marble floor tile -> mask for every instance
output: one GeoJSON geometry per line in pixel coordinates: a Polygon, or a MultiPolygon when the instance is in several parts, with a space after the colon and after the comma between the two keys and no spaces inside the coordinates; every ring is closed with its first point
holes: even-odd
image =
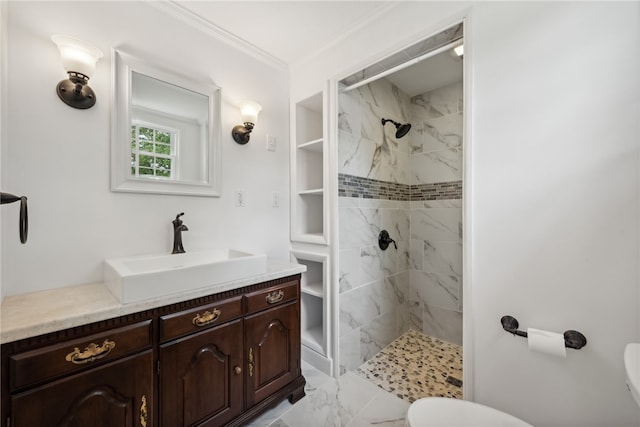
{"type": "Polygon", "coordinates": [[[420,397],[439,396],[462,398],[462,384],[451,384],[462,379],[462,347],[409,330],[386,347],[354,372],[348,372],[336,379],[328,376],[303,362],[303,373],[310,385],[306,396],[293,405],[285,401],[252,422],[249,427],[404,427],[409,404],[420,397]],[[274,419],[279,414],[280,418],[274,419]]]}
{"type": "Polygon", "coordinates": [[[328,381],[311,394],[303,398],[290,410],[282,416],[282,420],[291,426],[320,427],[335,427],[346,426],[375,395],[379,392],[379,388],[372,383],[352,372],[348,372],[339,378],[328,381]]]}
{"type": "MultiPolygon", "coordinates": [[[[294,407],[286,398],[276,406],[268,410],[253,420],[244,427],[263,427],[267,426],[280,427],[287,427],[288,425],[279,418],[294,407]]],[[[305,388],[305,392],[307,396],[312,394],[317,389],[323,385],[327,381],[333,378],[325,374],[304,361],[302,361],[302,372],[306,381],[305,388]]]]}

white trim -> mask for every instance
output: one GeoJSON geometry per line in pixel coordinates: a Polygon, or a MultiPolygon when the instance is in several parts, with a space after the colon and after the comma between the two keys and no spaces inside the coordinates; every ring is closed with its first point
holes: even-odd
{"type": "Polygon", "coordinates": [[[313,52],[303,57],[299,60],[291,63],[292,66],[296,66],[312,60],[328,50],[339,44],[355,33],[359,31],[376,19],[385,14],[392,9],[398,6],[402,2],[393,1],[385,2],[367,14],[363,15],[360,19],[354,22],[350,23],[348,27],[332,40],[313,52]]]}
{"type": "Polygon", "coordinates": [[[221,197],[221,163],[220,159],[221,133],[221,89],[212,82],[190,78],[152,64],[119,50],[112,49],[112,89],[111,98],[112,112],[111,135],[111,190],[115,192],[125,192],[186,195],[210,197],[221,197]],[[207,132],[208,146],[207,157],[209,168],[206,175],[206,180],[202,182],[192,182],[140,179],[131,176],[130,159],[131,152],[130,143],[131,121],[131,75],[134,70],[203,95],[208,97],[208,125],[207,132]]]}
{"type": "Polygon", "coordinates": [[[190,26],[207,34],[257,59],[266,64],[278,69],[285,71],[289,71],[289,65],[285,62],[251,43],[207,20],[172,0],[164,0],[162,1],[147,1],[148,4],[169,15],[184,22],[190,26]]]}
{"type": "Polygon", "coordinates": [[[463,396],[465,400],[473,401],[474,395],[474,324],[472,298],[472,279],[473,275],[472,270],[473,249],[472,247],[473,211],[472,207],[473,193],[472,166],[471,162],[473,149],[471,134],[473,119],[471,96],[473,92],[473,69],[474,59],[472,31],[473,27],[472,9],[470,8],[463,20],[463,38],[465,46],[463,65],[463,191],[462,221],[463,235],[462,241],[463,249],[463,320],[463,396]]]}

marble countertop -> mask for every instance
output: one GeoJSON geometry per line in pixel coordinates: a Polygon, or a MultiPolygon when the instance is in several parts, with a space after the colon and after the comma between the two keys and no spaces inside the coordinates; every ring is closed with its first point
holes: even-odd
{"type": "Polygon", "coordinates": [[[0,307],[0,343],[5,343],[116,317],[179,302],[301,273],[306,271],[306,266],[272,259],[267,259],[267,273],[217,285],[127,304],[122,304],[114,297],[103,283],[87,284],[6,297],[0,307]]]}

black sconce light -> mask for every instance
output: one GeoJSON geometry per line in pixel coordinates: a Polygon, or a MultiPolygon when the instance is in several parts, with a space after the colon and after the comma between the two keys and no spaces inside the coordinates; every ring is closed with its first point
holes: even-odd
{"type": "Polygon", "coordinates": [[[258,103],[251,101],[243,101],[240,106],[241,118],[244,125],[236,125],[232,130],[233,139],[239,144],[243,145],[249,142],[251,133],[257,121],[258,115],[262,108],[258,103]]]}
{"type": "Polygon", "coordinates": [[[71,107],[81,109],[87,109],[92,107],[96,101],[96,97],[94,92],[87,84],[94,72],[96,63],[103,55],[101,50],[83,41],[70,36],[58,35],[53,35],[52,39],[59,49],[62,59],[63,66],[70,77],[59,82],[56,89],[57,93],[61,100],[71,107]]]}

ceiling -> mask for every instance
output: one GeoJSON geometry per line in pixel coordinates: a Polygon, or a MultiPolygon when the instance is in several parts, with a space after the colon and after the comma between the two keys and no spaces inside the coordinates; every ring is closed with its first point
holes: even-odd
{"type": "MultiPolygon", "coordinates": [[[[403,2],[398,0],[376,1],[351,1],[335,0],[313,1],[302,0],[292,1],[236,1],[170,0],[161,4],[201,27],[215,28],[215,32],[225,38],[252,50],[264,59],[283,68],[330,48],[374,19],[403,2]]],[[[445,52],[386,77],[411,97],[460,79],[462,75],[462,61],[456,61],[445,52]]]]}
{"type": "Polygon", "coordinates": [[[205,1],[173,0],[174,4],[178,5],[205,20],[235,35],[287,65],[314,54],[331,45],[390,8],[398,4],[397,1],[263,1],[205,1]]]}

